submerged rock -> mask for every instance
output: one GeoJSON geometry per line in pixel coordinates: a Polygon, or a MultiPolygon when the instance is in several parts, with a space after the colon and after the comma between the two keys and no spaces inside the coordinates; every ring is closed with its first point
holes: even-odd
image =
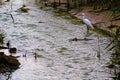
{"type": "Polygon", "coordinates": [[[10,55],[10,56],[5,55],[4,52],[0,52],[0,73],[10,72],[16,70],[18,68],[19,68],[20,63],[15,57],[10,55]]]}
{"type": "Polygon", "coordinates": [[[12,48],[10,48],[9,51],[11,53],[16,53],[17,51],[18,50],[14,47],[12,48]]]}
{"type": "Polygon", "coordinates": [[[21,7],[21,11],[26,12],[24,13],[28,13],[28,10],[31,10],[27,7],[23,7],[22,9],[21,7]]]}
{"type": "Polygon", "coordinates": [[[28,10],[31,10],[27,7],[25,6],[27,5],[23,5],[21,8],[21,11],[27,13],[28,13],[28,10]]]}
{"type": "Polygon", "coordinates": [[[82,38],[84,39],[72,38],[74,39],[69,39],[69,41],[89,41],[94,39],[82,38]]]}

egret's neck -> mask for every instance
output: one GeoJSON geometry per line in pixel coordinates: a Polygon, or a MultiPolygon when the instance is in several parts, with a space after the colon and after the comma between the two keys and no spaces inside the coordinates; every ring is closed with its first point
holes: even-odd
{"type": "Polygon", "coordinates": [[[82,16],[82,19],[85,19],[85,16],[82,16]]]}

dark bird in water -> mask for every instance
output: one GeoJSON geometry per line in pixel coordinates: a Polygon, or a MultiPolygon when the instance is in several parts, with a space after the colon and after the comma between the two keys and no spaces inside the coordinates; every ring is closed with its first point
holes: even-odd
{"type": "Polygon", "coordinates": [[[9,50],[10,46],[10,42],[9,40],[6,44],[6,45],[8,48],[9,50]]]}
{"type": "Polygon", "coordinates": [[[13,48],[9,48],[9,52],[12,53],[16,53],[17,51],[17,50],[14,46],[13,48]]]}
{"type": "Polygon", "coordinates": [[[17,52],[17,48],[13,47],[12,48],[9,40],[6,44],[7,48],[9,51],[9,53],[16,53],[17,52]]]}
{"type": "Polygon", "coordinates": [[[27,57],[26,54],[27,53],[23,54],[23,57],[27,57]]]}

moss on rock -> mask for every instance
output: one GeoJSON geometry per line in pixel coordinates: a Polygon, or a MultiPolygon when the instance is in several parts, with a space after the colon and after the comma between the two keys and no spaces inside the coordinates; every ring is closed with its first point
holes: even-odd
{"type": "Polygon", "coordinates": [[[3,73],[16,70],[18,67],[19,69],[20,62],[13,56],[8,56],[3,53],[5,52],[0,52],[0,73],[3,73]]]}

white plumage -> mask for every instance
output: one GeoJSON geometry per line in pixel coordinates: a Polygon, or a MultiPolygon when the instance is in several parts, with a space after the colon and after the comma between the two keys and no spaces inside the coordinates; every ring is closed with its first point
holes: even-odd
{"type": "Polygon", "coordinates": [[[85,13],[83,13],[81,14],[83,23],[87,25],[87,27],[89,27],[93,29],[94,29],[94,28],[90,20],[85,17],[85,13]]]}

